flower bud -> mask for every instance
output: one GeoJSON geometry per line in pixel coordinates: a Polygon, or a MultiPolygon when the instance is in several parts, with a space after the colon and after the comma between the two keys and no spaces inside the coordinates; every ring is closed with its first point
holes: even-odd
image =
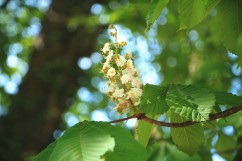
{"type": "Polygon", "coordinates": [[[111,76],[111,77],[115,75],[116,73],[115,69],[112,67],[107,71],[107,76],[111,76]]]}
{"type": "Polygon", "coordinates": [[[125,58],[126,59],[132,59],[132,54],[130,50],[127,54],[126,52],[124,56],[125,58]]]}
{"type": "Polygon", "coordinates": [[[122,47],[128,44],[124,41],[123,41],[119,43],[119,46],[122,47]]]}
{"type": "Polygon", "coordinates": [[[114,29],[114,25],[112,24],[110,24],[108,28],[110,29],[114,29]]]}
{"type": "Polygon", "coordinates": [[[114,37],[118,34],[115,32],[110,32],[110,35],[114,37]]]}
{"type": "Polygon", "coordinates": [[[107,53],[110,49],[110,44],[109,43],[105,43],[104,47],[100,50],[104,53],[107,53]]]}

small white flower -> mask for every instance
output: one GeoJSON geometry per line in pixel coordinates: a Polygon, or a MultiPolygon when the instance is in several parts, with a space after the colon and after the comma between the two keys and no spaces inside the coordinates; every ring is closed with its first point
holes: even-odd
{"type": "Polygon", "coordinates": [[[119,101],[116,107],[115,108],[116,111],[121,114],[125,112],[129,107],[129,102],[127,100],[121,99],[121,100],[120,102],[120,98],[119,101]]]}
{"type": "Polygon", "coordinates": [[[131,79],[131,75],[127,74],[126,74],[122,76],[121,79],[122,84],[128,83],[131,79]]]}
{"type": "Polygon", "coordinates": [[[119,45],[121,47],[123,47],[128,44],[124,41],[120,42],[119,45]]]}
{"type": "Polygon", "coordinates": [[[115,108],[116,112],[120,114],[120,115],[124,113],[127,109],[128,108],[123,107],[123,105],[118,104],[115,108]]]}
{"type": "Polygon", "coordinates": [[[105,43],[105,44],[102,50],[105,54],[106,53],[110,50],[110,44],[109,43],[105,43]]]}
{"type": "Polygon", "coordinates": [[[112,92],[114,92],[118,87],[118,85],[114,83],[109,83],[108,86],[108,90],[106,91],[107,93],[112,92]]]}
{"type": "Polygon", "coordinates": [[[105,75],[106,74],[108,69],[110,66],[108,62],[106,62],[103,64],[102,71],[105,75]]]}
{"type": "Polygon", "coordinates": [[[118,67],[123,67],[126,61],[126,60],[123,56],[119,56],[119,59],[116,59],[116,63],[118,67]]]}
{"type": "Polygon", "coordinates": [[[134,91],[131,91],[131,90],[127,93],[128,95],[127,99],[134,98],[135,96],[135,95],[134,91]]]}
{"type": "Polygon", "coordinates": [[[132,54],[130,50],[129,52],[124,55],[126,59],[131,59],[132,58],[132,54]]]}
{"type": "Polygon", "coordinates": [[[132,82],[132,87],[135,87],[140,88],[141,84],[142,86],[142,81],[139,79],[141,78],[135,77],[131,80],[132,82]]]}
{"type": "Polygon", "coordinates": [[[122,71],[122,75],[129,74],[131,77],[134,73],[134,70],[132,69],[127,68],[123,70],[122,71]]]}
{"type": "Polygon", "coordinates": [[[126,64],[127,66],[127,68],[132,69],[133,69],[133,61],[130,59],[129,59],[126,64]]]}
{"type": "Polygon", "coordinates": [[[142,96],[142,89],[138,88],[134,88],[135,92],[136,99],[137,98],[138,98],[142,96]]]}
{"type": "Polygon", "coordinates": [[[140,99],[136,100],[135,99],[134,106],[140,105],[139,104],[141,103],[140,99]]]}
{"type": "Polygon", "coordinates": [[[119,104],[129,104],[128,100],[125,98],[119,98],[118,101],[119,104]]]}
{"type": "Polygon", "coordinates": [[[137,75],[138,75],[139,71],[138,73],[138,69],[134,68],[133,71],[134,74],[137,75]]]}
{"type": "MultiPolygon", "coordinates": [[[[119,114],[123,113],[130,108],[131,108],[131,104],[132,105],[136,106],[140,104],[142,94],[142,90],[141,88],[143,85],[139,77],[138,76],[138,70],[134,68],[134,63],[132,59],[132,55],[131,51],[123,55],[122,56],[115,52],[112,47],[113,47],[112,43],[105,43],[102,49],[102,54],[106,62],[104,63],[102,67],[102,71],[106,76],[109,80],[108,84],[108,88],[105,91],[110,99],[117,103],[116,110],[119,114]]],[[[122,47],[126,45],[128,43],[124,42],[120,42],[120,43],[115,42],[114,44],[118,46],[118,47],[122,47]]],[[[116,32],[111,32],[110,34],[116,38],[117,34],[116,32]]],[[[110,26],[110,28],[114,28],[114,26],[110,26]]]]}
{"type": "Polygon", "coordinates": [[[130,99],[128,98],[134,99],[132,98],[137,98],[141,97],[142,93],[142,89],[138,88],[131,88],[128,93],[128,97],[126,98],[130,99]]]}
{"type": "Polygon", "coordinates": [[[115,69],[112,67],[108,70],[107,75],[110,76],[114,76],[116,73],[115,69]]]}
{"type": "Polygon", "coordinates": [[[106,59],[108,63],[109,62],[112,60],[113,53],[113,50],[110,50],[108,55],[106,59]]]}
{"type": "Polygon", "coordinates": [[[124,75],[128,73],[129,72],[125,69],[123,70],[122,71],[122,75],[124,75]]]}
{"type": "Polygon", "coordinates": [[[119,97],[123,97],[124,95],[124,89],[118,89],[118,88],[114,91],[113,96],[113,97],[117,97],[115,98],[119,97]]]}

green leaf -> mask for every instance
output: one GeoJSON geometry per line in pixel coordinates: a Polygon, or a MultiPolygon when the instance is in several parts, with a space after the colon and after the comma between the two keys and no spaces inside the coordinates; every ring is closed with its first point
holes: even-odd
{"type": "Polygon", "coordinates": [[[217,153],[221,156],[227,160],[232,160],[234,155],[233,154],[234,151],[232,150],[236,148],[236,142],[233,136],[229,136],[224,134],[223,132],[219,132],[218,135],[218,140],[215,145],[214,148],[216,149],[216,153],[217,153]]]}
{"type": "MultiPolygon", "coordinates": [[[[212,156],[213,155],[208,147],[204,146],[201,148],[202,149],[198,151],[198,155],[200,156],[201,161],[213,161],[212,156]]],[[[205,138],[206,142],[209,142],[206,140],[205,138]]]]}
{"type": "MultiPolygon", "coordinates": [[[[238,51],[237,55],[241,58],[242,56],[242,44],[241,46],[242,42],[242,33],[241,33],[238,38],[236,45],[236,50],[238,51]]],[[[238,67],[239,65],[242,69],[242,59],[240,59],[238,61],[238,67]]]]}
{"type": "Polygon", "coordinates": [[[115,145],[115,141],[113,137],[112,137],[107,133],[101,129],[102,125],[105,129],[105,124],[100,124],[98,128],[94,123],[83,122],[75,125],[67,130],[66,131],[62,137],[61,137],[56,141],[52,144],[50,145],[43,151],[34,158],[33,161],[65,161],[70,160],[70,159],[74,161],[80,160],[80,161],[84,160],[91,161],[101,161],[100,156],[104,154],[109,150],[113,150],[115,145]]]}
{"type": "Polygon", "coordinates": [[[217,132],[216,128],[217,128],[216,124],[217,126],[217,122],[213,120],[214,121],[209,121],[203,122],[204,127],[205,127],[209,128],[212,132],[216,133],[217,132]]]}
{"type": "Polygon", "coordinates": [[[65,131],[64,135],[51,144],[34,158],[33,161],[70,161],[102,161],[101,157],[105,158],[107,161],[111,161],[109,154],[115,155],[119,157],[123,161],[127,161],[133,159],[137,161],[141,160],[145,160],[146,156],[146,152],[144,148],[139,143],[135,141],[127,130],[116,126],[112,126],[108,123],[100,122],[89,122],[85,121],[77,124],[70,128],[65,131]]]}
{"type": "Polygon", "coordinates": [[[177,147],[171,144],[167,143],[166,144],[167,150],[169,151],[167,155],[166,153],[167,160],[172,161],[201,161],[201,159],[198,154],[192,155],[194,156],[187,155],[187,154],[180,151],[176,148],[177,147]]]}
{"type": "Polygon", "coordinates": [[[143,145],[145,147],[147,146],[152,130],[154,126],[155,125],[146,122],[142,120],[139,120],[137,128],[136,127],[137,133],[137,141],[143,145]]]}
{"type": "Polygon", "coordinates": [[[222,92],[214,92],[214,93],[216,100],[216,104],[220,105],[233,106],[238,106],[238,105],[242,104],[242,97],[237,95],[234,95],[230,93],[222,92]]]}
{"type": "Polygon", "coordinates": [[[209,119],[209,114],[212,112],[215,101],[214,95],[206,90],[206,89],[194,86],[188,85],[189,86],[181,85],[170,85],[170,87],[167,93],[166,100],[167,104],[169,105],[171,109],[174,109],[174,112],[187,119],[187,120],[198,121],[205,121],[209,119]]]}
{"type": "Polygon", "coordinates": [[[189,29],[193,27],[197,24],[201,22],[205,15],[205,6],[206,4],[204,0],[179,0],[178,2],[180,18],[181,24],[180,29],[184,29],[189,28],[189,29]]]}
{"type": "Polygon", "coordinates": [[[221,0],[207,0],[205,7],[205,16],[215,7],[219,4],[221,0]]]}
{"type": "Polygon", "coordinates": [[[180,29],[184,29],[188,28],[189,29],[193,27],[202,21],[207,15],[211,10],[213,8],[221,1],[219,0],[179,0],[178,3],[180,18],[181,23],[180,28],[180,29]]]}
{"type": "Polygon", "coordinates": [[[242,30],[242,1],[240,0],[223,0],[218,6],[218,14],[219,22],[217,26],[219,33],[220,31],[220,36],[226,48],[232,52],[238,54],[238,52],[236,49],[236,44],[238,39],[241,34],[242,30]]]}
{"type": "Polygon", "coordinates": [[[148,20],[146,20],[147,24],[147,28],[146,31],[149,31],[151,27],[160,15],[162,11],[165,7],[168,4],[169,0],[154,0],[152,3],[152,5],[150,9],[146,19],[148,20]]]}
{"type": "Polygon", "coordinates": [[[166,144],[169,142],[155,142],[154,145],[153,143],[149,149],[149,159],[148,157],[147,161],[167,161],[166,157],[167,153],[167,151],[166,144]]]}
{"type": "Polygon", "coordinates": [[[177,147],[173,144],[172,144],[167,141],[163,141],[161,142],[156,142],[156,143],[152,145],[152,149],[151,154],[148,160],[149,161],[201,161],[200,155],[196,154],[192,156],[188,155],[185,153],[177,149],[177,147]]]}
{"type": "MultiPolygon", "coordinates": [[[[192,155],[197,152],[197,151],[204,143],[205,142],[205,138],[201,124],[195,124],[190,126],[179,128],[171,128],[171,135],[174,142],[180,150],[190,155],[192,155]]],[[[175,113],[173,111],[171,114],[171,122],[173,123],[186,122],[184,121],[188,121],[175,113]]]]}
{"type": "Polygon", "coordinates": [[[157,115],[165,113],[169,108],[165,100],[166,95],[168,87],[162,86],[157,86],[149,84],[146,84],[143,89],[143,96],[142,94],[140,109],[138,110],[139,112],[148,114],[157,115]]]}
{"type": "MultiPolygon", "coordinates": [[[[146,122],[142,120],[139,120],[138,125],[136,129],[136,133],[137,141],[143,145],[145,147],[147,146],[150,136],[154,127],[154,125],[146,122]]],[[[157,115],[156,117],[155,117],[151,115],[148,114],[147,117],[157,120],[155,119],[158,119],[157,115]]]]}
{"type": "Polygon", "coordinates": [[[234,116],[228,117],[225,119],[227,120],[223,119],[218,120],[218,124],[220,127],[229,126],[227,125],[232,125],[235,131],[236,131],[236,135],[239,136],[239,134],[242,134],[242,111],[240,111],[234,114],[232,115],[234,116]]]}
{"type": "Polygon", "coordinates": [[[115,138],[115,147],[113,152],[111,153],[110,151],[104,156],[106,160],[105,161],[129,161],[146,161],[147,157],[147,152],[145,148],[139,143],[135,140],[128,130],[117,126],[110,126],[109,124],[108,128],[105,129],[111,136],[115,138]]]}

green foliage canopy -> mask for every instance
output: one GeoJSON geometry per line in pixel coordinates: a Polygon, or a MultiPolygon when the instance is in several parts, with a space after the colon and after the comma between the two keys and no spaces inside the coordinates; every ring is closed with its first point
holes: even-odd
{"type": "MultiPolygon", "coordinates": [[[[120,127],[112,126],[107,123],[82,122],[67,130],[65,134],[53,144],[48,147],[35,158],[35,160],[41,160],[42,157],[47,158],[52,156],[51,160],[58,160],[75,154],[78,159],[85,160],[98,160],[103,157],[106,160],[145,160],[146,154],[144,149],[147,145],[154,126],[140,119],[136,132],[136,136],[139,143],[132,139],[130,135],[120,127]],[[65,142],[71,146],[66,153],[64,142],[65,142]],[[87,140],[91,140],[94,142],[86,145],[82,144],[87,140]],[[94,141],[99,139],[106,140],[104,144],[94,141]],[[84,151],[78,154],[78,150],[84,151]],[[71,140],[69,135],[73,135],[71,140]],[[73,146],[75,141],[76,147],[73,146]],[[92,153],[89,152],[92,148],[92,153]],[[72,141],[76,138],[78,140],[72,141]]],[[[137,109],[139,113],[144,113],[149,117],[155,119],[162,115],[169,119],[171,123],[180,123],[188,121],[201,122],[209,121],[209,116],[217,111],[221,111],[222,104],[230,107],[241,105],[242,97],[224,92],[213,92],[201,87],[190,85],[181,85],[177,84],[158,86],[146,84],[143,89],[143,93],[140,107],[137,109]]],[[[180,25],[179,32],[184,29],[191,30],[204,20],[211,12],[217,6],[217,19],[215,27],[215,34],[221,38],[221,41],[228,50],[240,56],[242,51],[236,46],[241,32],[241,18],[240,11],[242,2],[237,1],[215,0],[211,1],[205,0],[201,1],[197,0],[178,0],[178,12],[180,20],[180,25]]],[[[171,127],[171,136],[178,149],[192,156],[198,152],[205,143],[205,137],[210,137],[204,134],[208,129],[201,123],[179,128],[175,127],[171,127]]],[[[147,16],[147,30],[150,30],[161,14],[164,9],[168,6],[169,0],[165,1],[153,1],[147,16]]],[[[214,148],[219,151],[224,143],[221,142],[232,139],[220,132],[219,139],[214,148]]],[[[168,149],[173,149],[173,146],[166,144],[168,149]]],[[[163,149],[159,154],[166,155],[163,149]]],[[[115,12],[111,14],[111,19],[116,14],[115,12]]],[[[227,155],[223,158],[231,159],[227,155]]],[[[168,17],[170,22],[173,17],[168,17]]],[[[121,10],[116,10],[120,14],[121,10]]],[[[156,155],[151,155],[150,159],[156,155]]],[[[197,57],[196,52],[193,56],[197,57]]],[[[198,160],[197,157],[193,156],[198,160]]]]}
{"type": "MultiPolygon", "coordinates": [[[[171,1],[167,0],[161,1],[155,0],[150,3],[137,1],[111,9],[106,6],[103,6],[105,14],[109,16],[109,23],[115,23],[120,22],[125,26],[130,28],[130,32],[136,32],[143,33],[143,37],[149,39],[152,32],[156,34],[156,39],[162,47],[162,54],[156,57],[155,62],[161,72],[165,75],[162,86],[146,84],[143,89],[143,93],[141,101],[141,105],[137,108],[137,112],[146,114],[146,116],[155,120],[162,116],[163,121],[170,121],[172,123],[178,123],[188,121],[195,121],[200,123],[182,128],[171,127],[171,132],[165,132],[165,130],[140,119],[136,131],[137,142],[126,129],[117,125],[113,126],[108,123],[98,122],[81,122],[66,130],[62,136],[35,157],[33,160],[84,160],[86,161],[111,160],[123,161],[127,160],[154,160],[158,158],[161,160],[165,158],[169,160],[201,160],[203,153],[209,154],[211,159],[210,149],[213,148],[219,152],[238,148],[237,142],[241,134],[241,130],[242,124],[237,114],[233,117],[237,119],[228,118],[228,122],[232,125],[236,132],[233,136],[226,135],[223,131],[224,126],[229,124],[224,123],[220,120],[216,122],[209,122],[210,115],[242,104],[242,100],[241,96],[225,92],[213,92],[216,91],[226,91],[230,88],[231,80],[241,80],[241,72],[237,75],[230,71],[233,65],[241,67],[242,47],[241,49],[242,37],[241,29],[242,23],[242,2],[238,0],[231,1],[225,0],[185,0],[171,1]],[[148,34],[144,34],[144,27],[141,26],[144,21],[146,16],[147,28],[148,34]],[[228,52],[235,54],[241,59],[236,59],[228,58],[228,52]],[[216,135],[218,138],[216,144],[212,146],[211,141],[216,135]],[[206,86],[207,89],[193,85],[179,85],[182,84],[198,84],[202,86],[206,86]],[[142,24],[139,22],[133,24],[134,19],[142,19],[142,24]],[[213,126],[218,127],[218,131],[213,127],[205,126],[207,122],[213,126]],[[159,23],[162,18],[169,25],[165,27],[164,23],[159,23]],[[166,139],[167,143],[159,142],[161,138],[166,139]],[[224,144],[233,143],[225,149],[224,144]]],[[[99,19],[105,18],[93,15],[89,17],[83,15],[70,18],[68,22],[70,29],[74,29],[80,25],[85,24],[90,32],[99,23],[99,19]]],[[[11,75],[15,72],[16,68],[8,68],[5,63],[7,57],[5,53],[4,57],[0,59],[2,72],[11,75]]],[[[28,46],[32,45],[33,40],[31,36],[30,38],[22,39],[24,54],[28,46]]],[[[1,13],[4,18],[0,24],[3,29],[6,29],[7,14],[1,13]]],[[[28,17],[24,14],[19,17],[18,21],[24,24],[28,17]]],[[[103,101],[95,104],[97,106],[107,106],[107,99],[103,99],[103,101]]],[[[234,156],[232,155],[221,154],[221,156],[228,160],[232,160],[234,156]]],[[[9,36],[9,41],[21,35],[21,32],[17,32],[14,36],[9,36]]],[[[97,74],[98,64],[90,73],[97,74]]],[[[108,38],[102,35],[100,37],[100,43],[108,38]],[[106,38],[101,39],[102,36],[106,38]]],[[[41,17],[43,13],[33,12],[37,17],[41,17]]],[[[25,54],[22,59],[28,59],[25,54]]],[[[2,44],[8,41],[1,41],[2,44]]],[[[1,92],[1,96],[6,95],[1,92]]],[[[29,12],[36,9],[32,8],[29,12]]],[[[1,46],[8,46],[4,44],[1,46]]],[[[73,111],[77,113],[75,109],[73,111]]]]}

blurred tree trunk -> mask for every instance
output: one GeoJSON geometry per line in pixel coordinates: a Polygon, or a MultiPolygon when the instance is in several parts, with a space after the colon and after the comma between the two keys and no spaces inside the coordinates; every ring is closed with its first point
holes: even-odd
{"type": "Polygon", "coordinates": [[[91,6],[95,3],[106,3],[102,0],[54,0],[42,21],[42,30],[39,36],[37,37],[36,42],[30,57],[29,70],[22,83],[19,89],[19,93],[11,98],[11,104],[9,112],[6,116],[0,119],[0,161],[21,161],[26,160],[26,156],[37,153],[53,141],[53,132],[60,127],[63,112],[67,110],[67,99],[74,97],[80,84],[77,79],[86,75],[77,67],[77,60],[79,57],[88,56],[95,50],[95,46],[98,34],[102,31],[103,26],[97,26],[93,31],[87,30],[88,26],[79,26],[75,29],[69,29],[67,25],[68,19],[73,16],[82,15],[89,16],[91,6]]]}
{"type": "MultiPolygon", "coordinates": [[[[236,152],[236,153],[235,157],[233,161],[241,161],[242,159],[241,160],[242,156],[242,149],[239,145],[239,148],[236,149],[232,152],[236,152]]],[[[240,145],[242,144],[242,136],[239,136],[238,139],[237,144],[240,145]]]]}

